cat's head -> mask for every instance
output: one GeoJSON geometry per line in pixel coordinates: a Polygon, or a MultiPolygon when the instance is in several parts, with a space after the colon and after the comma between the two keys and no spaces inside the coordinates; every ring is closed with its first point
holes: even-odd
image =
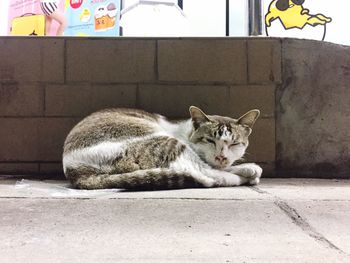
{"type": "Polygon", "coordinates": [[[260,111],[255,109],[246,113],[237,119],[227,117],[212,115],[207,115],[199,108],[191,106],[189,110],[191,115],[193,130],[190,136],[190,140],[196,153],[206,162],[214,168],[224,170],[230,166],[244,155],[249,143],[248,138],[252,131],[253,126],[260,114],[260,111]]]}

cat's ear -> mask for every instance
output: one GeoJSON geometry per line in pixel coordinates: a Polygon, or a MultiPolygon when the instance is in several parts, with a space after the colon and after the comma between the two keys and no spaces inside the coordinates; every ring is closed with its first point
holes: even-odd
{"type": "Polygon", "coordinates": [[[189,109],[193,125],[195,129],[199,129],[197,128],[203,123],[208,122],[210,121],[206,114],[200,109],[198,107],[192,106],[189,109]]]}
{"type": "Polygon", "coordinates": [[[244,126],[248,128],[249,128],[250,132],[249,133],[251,132],[251,128],[252,128],[255,122],[258,118],[260,114],[260,111],[256,109],[249,111],[243,115],[237,120],[237,124],[243,125],[244,126]]]}

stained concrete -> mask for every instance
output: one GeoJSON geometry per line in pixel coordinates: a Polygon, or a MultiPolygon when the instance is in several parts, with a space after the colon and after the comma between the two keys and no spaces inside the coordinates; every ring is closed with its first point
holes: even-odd
{"type": "Polygon", "coordinates": [[[43,182],[27,181],[20,182],[0,180],[0,262],[172,262],[350,262],[350,229],[348,225],[350,217],[350,181],[338,180],[263,179],[260,186],[210,189],[189,189],[173,191],[145,192],[123,192],[116,190],[89,192],[69,189],[65,181],[47,181],[43,182]]]}
{"type": "Polygon", "coordinates": [[[349,94],[350,86],[350,47],[316,41],[310,41],[290,39],[285,39],[282,46],[283,52],[283,79],[282,84],[276,91],[276,165],[278,176],[288,176],[297,174],[303,177],[322,177],[326,178],[330,176],[340,178],[349,178],[350,162],[350,139],[348,127],[350,126],[350,110],[349,106],[350,100],[349,94]]]}

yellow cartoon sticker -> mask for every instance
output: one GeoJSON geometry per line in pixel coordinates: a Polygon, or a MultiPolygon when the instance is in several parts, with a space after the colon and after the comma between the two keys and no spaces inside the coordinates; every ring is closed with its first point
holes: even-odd
{"type": "Polygon", "coordinates": [[[268,12],[265,17],[265,22],[266,28],[270,27],[275,20],[279,20],[285,30],[294,29],[296,28],[301,30],[308,25],[314,27],[319,26],[324,26],[332,21],[332,19],[322,14],[318,14],[312,15],[309,10],[303,7],[305,0],[274,0],[269,4],[268,12]]]}

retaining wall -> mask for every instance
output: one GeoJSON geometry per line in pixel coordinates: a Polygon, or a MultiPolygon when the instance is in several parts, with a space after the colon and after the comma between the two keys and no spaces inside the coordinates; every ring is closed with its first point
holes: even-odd
{"type": "Polygon", "coordinates": [[[320,42],[291,39],[287,40],[270,38],[188,38],[184,39],[120,38],[42,38],[0,37],[0,174],[17,175],[33,174],[42,178],[62,176],[61,156],[64,139],[71,128],[82,118],[92,112],[107,107],[135,107],[162,114],[175,119],[188,117],[189,105],[199,106],[209,114],[218,114],[237,117],[251,109],[258,108],[263,113],[254,128],[246,160],[260,163],[265,169],[265,176],[350,177],[349,170],[349,109],[350,96],[347,91],[350,77],[350,48],[320,42]]]}

